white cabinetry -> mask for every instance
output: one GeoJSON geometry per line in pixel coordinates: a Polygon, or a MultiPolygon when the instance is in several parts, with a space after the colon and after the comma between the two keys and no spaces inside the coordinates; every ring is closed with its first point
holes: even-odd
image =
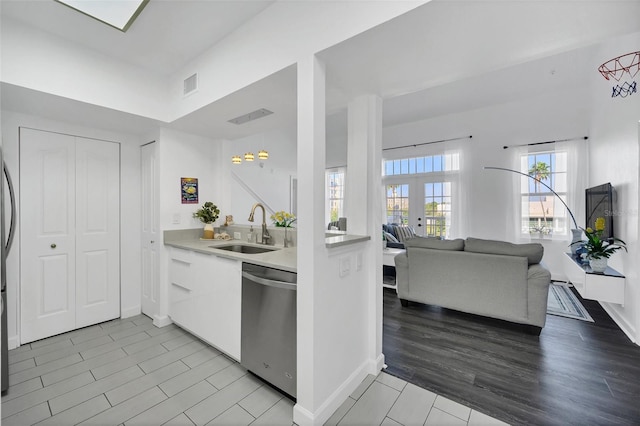
{"type": "Polygon", "coordinates": [[[568,279],[583,298],[603,302],[614,303],[623,305],[625,294],[625,276],[621,274],[617,271],[609,267],[602,273],[594,273],[588,265],[579,264],[571,254],[565,252],[564,263],[564,269],[568,279]]]}
{"type": "Polygon", "coordinates": [[[241,261],[219,257],[212,255],[172,248],[170,254],[169,276],[170,280],[170,303],[169,312],[171,319],[179,325],[235,359],[240,361],[241,281],[241,261]]]}

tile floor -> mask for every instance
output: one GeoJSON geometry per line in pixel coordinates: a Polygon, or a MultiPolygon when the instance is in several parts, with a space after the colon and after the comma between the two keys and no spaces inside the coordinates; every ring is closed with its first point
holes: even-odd
{"type": "MultiPolygon", "coordinates": [[[[237,363],[174,325],[156,329],[146,316],[111,321],[24,345],[9,352],[10,370],[8,393],[2,397],[2,425],[174,425],[292,425],[293,402],[250,374],[237,363]]],[[[382,372],[376,377],[369,375],[328,421],[327,425],[496,425],[504,423],[382,372]]]]}

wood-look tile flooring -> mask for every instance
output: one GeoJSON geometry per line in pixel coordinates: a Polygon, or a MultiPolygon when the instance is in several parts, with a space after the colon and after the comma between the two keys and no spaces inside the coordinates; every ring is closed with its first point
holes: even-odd
{"type": "Polygon", "coordinates": [[[383,348],[388,373],[513,425],[640,425],[640,347],[630,341],[596,301],[580,300],[596,322],[592,323],[547,314],[547,323],[539,337],[526,334],[520,327],[501,321],[466,314],[434,306],[412,303],[406,308],[402,308],[394,290],[384,289],[383,348]]]}
{"type": "MultiPolygon", "coordinates": [[[[174,325],[157,329],[146,316],[137,317],[115,320],[27,344],[9,352],[10,369],[8,393],[1,398],[2,425],[167,425],[291,425],[294,402],[250,374],[236,362],[174,325]]],[[[368,376],[328,421],[328,425],[462,425],[488,425],[501,423],[477,411],[382,372],[378,377],[368,376]]]]}

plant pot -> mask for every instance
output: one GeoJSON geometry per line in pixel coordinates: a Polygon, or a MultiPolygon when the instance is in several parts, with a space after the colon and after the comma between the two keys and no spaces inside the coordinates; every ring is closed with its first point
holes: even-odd
{"type": "Polygon", "coordinates": [[[215,234],[214,232],[214,228],[212,223],[208,223],[204,225],[203,238],[204,239],[214,239],[215,234]]]}
{"type": "Polygon", "coordinates": [[[595,272],[603,272],[605,271],[607,267],[607,263],[608,259],[603,257],[603,258],[594,259],[594,258],[590,259],[589,262],[591,269],[595,272]]]}

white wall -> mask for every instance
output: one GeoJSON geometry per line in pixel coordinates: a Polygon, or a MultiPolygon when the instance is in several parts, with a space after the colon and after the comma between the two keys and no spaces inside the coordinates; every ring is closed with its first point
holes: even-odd
{"type": "MultiPolygon", "coordinates": [[[[49,120],[38,117],[3,110],[1,118],[3,145],[7,166],[11,174],[16,191],[16,197],[19,201],[20,192],[18,166],[19,168],[19,140],[18,127],[25,127],[117,142],[121,143],[121,234],[120,238],[121,252],[121,314],[126,315],[134,315],[140,313],[141,306],[140,293],[140,196],[135,190],[140,184],[140,172],[139,137],[89,128],[75,124],[49,120]],[[133,190],[127,190],[129,182],[134,182],[133,190]]],[[[17,347],[19,343],[18,309],[19,305],[19,282],[20,224],[18,219],[18,227],[11,252],[7,261],[7,279],[9,284],[7,292],[8,328],[9,344],[10,348],[17,347]]],[[[17,214],[19,219],[19,205],[17,205],[17,214]]]]}
{"type": "MultiPolygon", "coordinates": [[[[536,97],[411,123],[383,129],[383,147],[398,146],[470,135],[474,138],[403,150],[407,157],[450,149],[454,143],[462,149],[462,167],[466,170],[462,175],[461,186],[464,190],[462,219],[464,234],[453,236],[464,238],[470,236],[480,238],[510,240],[514,238],[511,196],[513,192],[513,180],[517,175],[504,172],[483,170],[483,166],[513,167],[512,159],[513,151],[502,149],[506,145],[516,145],[588,135],[587,99],[589,93],[579,88],[569,87],[562,91],[541,95],[536,97]]],[[[544,261],[558,279],[563,278],[560,260],[562,253],[566,252],[570,237],[565,241],[541,240],[545,247],[544,261]]],[[[393,155],[401,155],[394,150],[393,155]]]]}
{"type": "MultiPolygon", "coordinates": [[[[636,343],[640,341],[640,293],[638,233],[639,219],[638,215],[639,201],[638,194],[639,168],[639,147],[640,94],[636,93],[624,98],[611,98],[613,84],[619,84],[613,80],[607,81],[598,73],[594,71],[591,83],[590,113],[590,186],[611,182],[617,193],[616,215],[614,219],[615,235],[627,242],[629,253],[618,252],[610,258],[610,265],[626,275],[625,306],[614,304],[602,304],[608,312],[636,343]]],[[[610,59],[631,52],[637,52],[640,47],[640,32],[629,36],[617,38],[601,45],[593,59],[594,69],[610,59]]],[[[627,74],[619,83],[633,81],[627,74]]],[[[640,73],[633,79],[640,84],[640,73]]]]}
{"type": "Polygon", "coordinates": [[[164,128],[160,132],[158,143],[160,167],[160,181],[159,185],[160,209],[159,221],[161,230],[193,228],[200,228],[204,226],[199,220],[192,217],[193,213],[206,201],[210,201],[217,205],[221,212],[221,219],[215,222],[216,226],[224,222],[224,211],[229,208],[220,202],[226,190],[221,183],[222,177],[219,171],[221,143],[208,138],[164,128]],[[181,204],[180,181],[182,177],[198,178],[199,204],[181,204]],[[177,218],[177,223],[173,220],[177,218]]]}
{"type": "Polygon", "coordinates": [[[151,74],[128,64],[100,54],[77,43],[72,42],[3,17],[1,32],[1,42],[2,52],[1,71],[2,81],[23,87],[121,111],[155,119],[167,121],[169,112],[166,79],[151,74]]]}
{"type": "MultiPolygon", "coordinates": [[[[297,145],[296,131],[295,127],[255,135],[231,141],[224,141],[222,160],[222,167],[225,172],[221,185],[224,185],[227,199],[225,203],[228,209],[223,214],[232,214],[236,224],[250,224],[248,217],[253,204],[261,200],[274,211],[291,211],[290,200],[290,178],[296,175],[296,165],[297,145]],[[253,152],[256,160],[252,162],[243,161],[238,165],[231,164],[231,157],[238,154],[243,158],[245,152],[253,152]],[[257,156],[260,149],[265,149],[269,154],[269,158],[263,161],[259,160],[257,156]],[[248,190],[233,177],[231,173],[235,175],[258,196],[259,200],[254,197],[248,190]]],[[[258,216],[253,224],[259,226],[262,217],[258,216]]],[[[271,226],[270,214],[267,210],[267,224],[271,226]]]]}
{"type": "Polygon", "coordinates": [[[400,1],[325,1],[277,2],[185,66],[171,77],[171,101],[174,108],[171,115],[175,119],[245,87],[293,64],[301,57],[318,52],[424,4],[430,0],[404,0],[400,1]],[[183,98],[183,80],[197,72],[199,77],[199,91],[183,98]]]}

